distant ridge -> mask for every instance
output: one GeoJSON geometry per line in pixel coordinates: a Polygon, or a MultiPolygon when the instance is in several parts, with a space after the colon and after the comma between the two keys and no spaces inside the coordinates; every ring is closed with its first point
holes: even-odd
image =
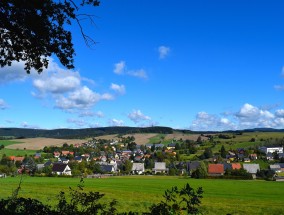
{"type": "Polygon", "coordinates": [[[284,129],[264,128],[258,128],[239,130],[215,131],[194,131],[183,129],[175,129],[168,127],[159,126],[145,127],[136,127],[118,126],[116,127],[105,127],[93,128],[71,129],[54,129],[50,130],[46,129],[41,129],[19,128],[0,128],[0,137],[11,137],[20,139],[21,138],[30,138],[39,137],[54,138],[71,139],[80,138],[93,137],[105,135],[116,134],[121,135],[135,133],[153,133],[170,134],[174,132],[179,132],[195,134],[218,133],[228,133],[251,132],[284,132],[284,129]]]}
{"type": "Polygon", "coordinates": [[[55,129],[51,130],[43,129],[16,128],[0,128],[0,137],[28,138],[40,137],[55,138],[79,138],[94,137],[104,135],[115,134],[119,134],[124,135],[122,134],[141,133],[159,133],[168,134],[173,133],[173,129],[169,127],[156,126],[150,127],[124,127],[120,126],[118,127],[107,127],[93,128],[71,129],[55,129]]]}

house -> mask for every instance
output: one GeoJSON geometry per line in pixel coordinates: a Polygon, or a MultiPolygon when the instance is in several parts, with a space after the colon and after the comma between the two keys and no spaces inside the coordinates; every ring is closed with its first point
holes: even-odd
{"type": "Polygon", "coordinates": [[[81,156],[75,156],[74,159],[75,161],[80,163],[81,161],[82,163],[83,157],[81,156]]]}
{"type": "Polygon", "coordinates": [[[284,163],[275,163],[280,166],[281,171],[284,172],[284,163]]]}
{"type": "Polygon", "coordinates": [[[154,174],[161,173],[168,173],[168,168],[166,168],[166,163],[164,162],[155,162],[154,167],[152,170],[152,171],[154,174]]]}
{"type": "Polygon", "coordinates": [[[69,159],[68,159],[65,157],[59,157],[58,160],[60,162],[67,164],[69,163],[69,159]]]}
{"type": "Polygon", "coordinates": [[[260,147],[259,150],[265,153],[265,154],[277,152],[278,153],[283,153],[283,147],[260,147]]]}
{"type": "Polygon", "coordinates": [[[144,163],[133,163],[131,173],[133,174],[137,174],[139,175],[144,173],[145,171],[144,163]]]}
{"type": "Polygon", "coordinates": [[[254,178],[256,178],[256,174],[260,169],[259,164],[243,164],[243,168],[249,173],[253,175],[251,176],[254,178]]]}
{"type": "Polygon", "coordinates": [[[187,162],[186,167],[186,168],[190,175],[196,170],[197,170],[200,165],[200,162],[198,161],[189,161],[191,162],[187,162]]]}
{"type": "Polygon", "coordinates": [[[55,158],[58,158],[60,156],[60,152],[56,151],[53,153],[53,154],[55,158]]]}
{"type": "Polygon", "coordinates": [[[114,164],[101,164],[100,167],[103,172],[108,173],[114,173],[118,171],[117,167],[117,163],[112,163],[114,164]]]}
{"type": "Polygon", "coordinates": [[[175,149],[176,145],[176,143],[172,143],[168,144],[167,148],[168,150],[173,149],[175,149]]]}
{"type": "Polygon", "coordinates": [[[269,152],[269,153],[266,154],[266,159],[269,160],[274,160],[274,155],[273,154],[269,152]]]}
{"type": "Polygon", "coordinates": [[[249,157],[251,160],[257,160],[257,154],[253,153],[255,154],[250,154],[249,157]]]}
{"type": "Polygon", "coordinates": [[[233,170],[237,169],[238,170],[242,168],[241,164],[239,163],[232,163],[231,165],[233,170]]]}
{"type": "Polygon", "coordinates": [[[282,172],[281,169],[280,165],[278,164],[274,164],[269,166],[271,170],[275,171],[277,173],[282,172]]]}
{"type": "Polygon", "coordinates": [[[24,161],[25,157],[14,157],[14,162],[18,162],[17,161],[21,163],[24,161]]]}
{"type": "Polygon", "coordinates": [[[208,167],[208,175],[215,176],[220,176],[224,174],[224,165],[222,164],[209,164],[208,167]]]}
{"type": "Polygon", "coordinates": [[[53,163],[52,169],[52,173],[54,174],[61,175],[72,175],[70,167],[69,168],[68,164],[60,163],[53,163]]]}
{"type": "Polygon", "coordinates": [[[68,151],[62,151],[61,154],[62,156],[66,156],[69,155],[70,152],[68,151]]]}
{"type": "Polygon", "coordinates": [[[242,160],[246,163],[249,163],[250,162],[250,158],[247,157],[242,160]]]}

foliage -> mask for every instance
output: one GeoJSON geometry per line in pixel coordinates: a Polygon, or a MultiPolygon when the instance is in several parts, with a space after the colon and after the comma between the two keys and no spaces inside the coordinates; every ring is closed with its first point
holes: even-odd
{"type": "Polygon", "coordinates": [[[200,212],[198,208],[199,204],[200,205],[203,192],[202,188],[200,186],[196,191],[187,183],[183,188],[179,190],[175,185],[171,190],[166,190],[164,196],[163,194],[164,200],[157,204],[152,205],[150,208],[150,212],[149,214],[157,215],[158,214],[166,215],[175,214],[184,214],[184,210],[188,214],[197,214],[200,212]]]}
{"type": "Polygon", "coordinates": [[[80,6],[76,4],[71,0],[58,1],[52,0],[39,1],[35,0],[23,0],[19,1],[10,0],[0,1],[0,35],[1,39],[0,48],[0,63],[1,67],[10,66],[13,61],[25,61],[25,70],[29,73],[32,68],[39,72],[42,72],[44,67],[47,68],[48,64],[48,58],[53,54],[57,56],[62,64],[63,65],[70,69],[74,68],[73,61],[74,52],[71,32],[65,28],[74,21],[79,25],[83,38],[87,44],[94,43],[94,41],[89,36],[85,35],[81,23],[82,18],[88,18],[92,20],[92,16],[87,14],[79,14],[80,9],[85,5],[89,5],[98,6],[100,2],[97,0],[81,0],[80,6]]]}
{"type": "Polygon", "coordinates": [[[193,172],[191,176],[194,178],[201,179],[203,179],[207,177],[208,175],[207,167],[206,166],[204,162],[202,161],[201,160],[199,167],[193,172]]]}

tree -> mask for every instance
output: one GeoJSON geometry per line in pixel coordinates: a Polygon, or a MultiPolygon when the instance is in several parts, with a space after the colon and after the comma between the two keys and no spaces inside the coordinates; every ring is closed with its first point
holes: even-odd
{"type": "Polygon", "coordinates": [[[99,6],[100,0],[81,0],[79,5],[72,0],[64,0],[60,1],[52,0],[23,0],[19,1],[15,0],[4,0],[0,2],[0,63],[1,67],[7,66],[11,66],[13,61],[25,61],[25,69],[29,74],[32,67],[39,73],[43,71],[43,68],[48,68],[48,59],[52,54],[56,55],[62,64],[64,66],[70,69],[74,68],[73,59],[75,52],[73,48],[71,31],[65,29],[67,26],[72,24],[72,21],[78,24],[84,40],[87,45],[90,45],[95,43],[93,39],[85,34],[81,24],[82,18],[88,18],[93,22],[92,15],[79,13],[84,5],[99,6]]]}
{"type": "Polygon", "coordinates": [[[201,160],[199,167],[192,173],[192,177],[194,178],[203,179],[201,178],[205,178],[209,175],[208,174],[207,168],[204,162],[202,161],[201,160]]]}
{"type": "Polygon", "coordinates": [[[221,156],[222,158],[226,158],[226,151],[224,145],[222,145],[221,149],[220,153],[221,151],[221,156]]]}
{"type": "Polygon", "coordinates": [[[133,164],[132,163],[130,160],[126,160],[124,164],[124,171],[127,175],[128,174],[131,172],[133,164]]]}

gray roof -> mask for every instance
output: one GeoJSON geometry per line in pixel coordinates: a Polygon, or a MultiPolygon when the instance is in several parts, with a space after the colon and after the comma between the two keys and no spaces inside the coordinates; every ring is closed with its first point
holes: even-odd
{"type": "Polygon", "coordinates": [[[284,163],[275,163],[281,167],[279,168],[284,168],[284,163]]]}
{"type": "Polygon", "coordinates": [[[279,164],[272,164],[274,165],[270,165],[270,169],[274,170],[277,169],[281,169],[281,168],[279,164]]]}
{"type": "Polygon", "coordinates": [[[190,171],[194,171],[200,166],[200,162],[198,161],[190,161],[192,162],[188,162],[187,165],[187,170],[190,171]]]}
{"type": "Polygon", "coordinates": [[[164,162],[155,162],[155,168],[153,169],[166,169],[166,163],[164,162]]]}
{"type": "Polygon", "coordinates": [[[145,170],[144,165],[144,163],[133,163],[132,167],[132,171],[144,171],[145,170]]]}
{"type": "Polygon", "coordinates": [[[243,164],[243,167],[248,173],[255,174],[257,173],[257,170],[260,170],[259,164],[243,164]]]}
{"type": "Polygon", "coordinates": [[[65,168],[69,165],[62,163],[53,163],[52,171],[55,172],[64,172],[65,168]]]}

